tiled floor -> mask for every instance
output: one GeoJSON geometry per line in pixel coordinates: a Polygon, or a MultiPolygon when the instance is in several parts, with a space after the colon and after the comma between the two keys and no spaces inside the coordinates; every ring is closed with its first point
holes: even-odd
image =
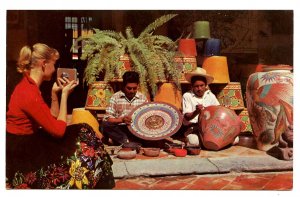
{"type": "Polygon", "coordinates": [[[116,179],[116,185],[115,190],[292,190],[293,186],[293,172],[274,172],[270,173],[244,173],[216,175],[198,175],[178,176],[156,177],[140,177],[129,179],[116,179]]]}

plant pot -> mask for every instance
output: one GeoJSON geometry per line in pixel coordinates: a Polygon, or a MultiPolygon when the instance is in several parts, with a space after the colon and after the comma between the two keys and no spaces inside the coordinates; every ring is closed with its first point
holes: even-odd
{"type": "Polygon", "coordinates": [[[160,153],[160,148],[142,148],[143,153],[145,156],[154,157],[158,157],[160,153]]]}
{"type": "Polygon", "coordinates": [[[180,90],[172,83],[163,83],[159,88],[159,89],[157,93],[154,98],[154,101],[157,102],[165,102],[174,106],[179,110],[183,109],[182,108],[182,94],[180,90]]]}
{"type": "Polygon", "coordinates": [[[180,39],[179,42],[178,46],[178,50],[181,54],[182,56],[187,57],[193,57],[197,56],[196,44],[195,39],[180,39]]]}
{"type": "Polygon", "coordinates": [[[293,125],[293,74],[290,72],[293,67],[286,65],[279,65],[275,66],[263,66],[264,72],[259,72],[251,74],[248,79],[246,89],[247,107],[251,124],[255,139],[257,143],[257,148],[260,150],[266,151],[277,145],[282,133],[283,133],[293,125]]]}

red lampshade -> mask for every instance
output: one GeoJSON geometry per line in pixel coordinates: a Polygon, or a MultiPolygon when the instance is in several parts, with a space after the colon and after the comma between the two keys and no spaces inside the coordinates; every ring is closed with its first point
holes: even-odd
{"type": "Polygon", "coordinates": [[[178,47],[178,51],[182,53],[184,57],[185,56],[187,57],[192,56],[197,56],[196,44],[195,39],[180,39],[179,42],[178,47]]]}

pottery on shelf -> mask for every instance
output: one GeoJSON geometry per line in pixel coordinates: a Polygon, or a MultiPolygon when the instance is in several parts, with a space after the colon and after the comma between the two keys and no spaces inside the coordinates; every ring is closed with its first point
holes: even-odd
{"type": "Polygon", "coordinates": [[[218,56],[220,55],[221,47],[221,43],[220,39],[210,38],[212,39],[208,39],[205,44],[204,55],[205,56],[218,56]]]}
{"type": "Polygon", "coordinates": [[[209,39],[211,37],[210,34],[210,26],[209,21],[196,21],[195,23],[194,21],[193,28],[193,38],[198,39],[209,39]]]}
{"type": "Polygon", "coordinates": [[[209,57],[205,57],[203,61],[202,68],[204,68],[208,74],[214,77],[214,81],[211,83],[217,83],[215,84],[224,83],[229,83],[230,81],[229,73],[228,69],[227,58],[226,56],[213,56],[209,57]]]}
{"type": "Polygon", "coordinates": [[[164,84],[160,85],[158,91],[154,97],[154,99],[152,99],[156,102],[164,102],[170,104],[174,106],[179,110],[183,109],[182,108],[182,94],[180,90],[172,83],[162,83],[164,84]]]}
{"type": "Polygon", "coordinates": [[[292,67],[287,65],[267,66],[262,66],[263,72],[257,72],[250,75],[247,82],[246,93],[247,108],[255,139],[257,143],[257,149],[266,151],[277,145],[282,134],[289,129],[293,127],[293,78],[292,67]]]}

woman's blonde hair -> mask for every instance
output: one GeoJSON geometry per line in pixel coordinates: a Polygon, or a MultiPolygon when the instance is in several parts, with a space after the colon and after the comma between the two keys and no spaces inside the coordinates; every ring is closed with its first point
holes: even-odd
{"type": "Polygon", "coordinates": [[[34,67],[38,60],[42,60],[43,59],[47,61],[49,61],[53,59],[55,60],[59,59],[59,52],[55,49],[50,47],[45,44],[39,43],[35,43],[32,48],[27,45],[27,46],[22,47],[21,51],[20,49],[19,58],[17,64],[17,71],[21,73],[27,72],[31,70],[30,69],[34,67]]]}

